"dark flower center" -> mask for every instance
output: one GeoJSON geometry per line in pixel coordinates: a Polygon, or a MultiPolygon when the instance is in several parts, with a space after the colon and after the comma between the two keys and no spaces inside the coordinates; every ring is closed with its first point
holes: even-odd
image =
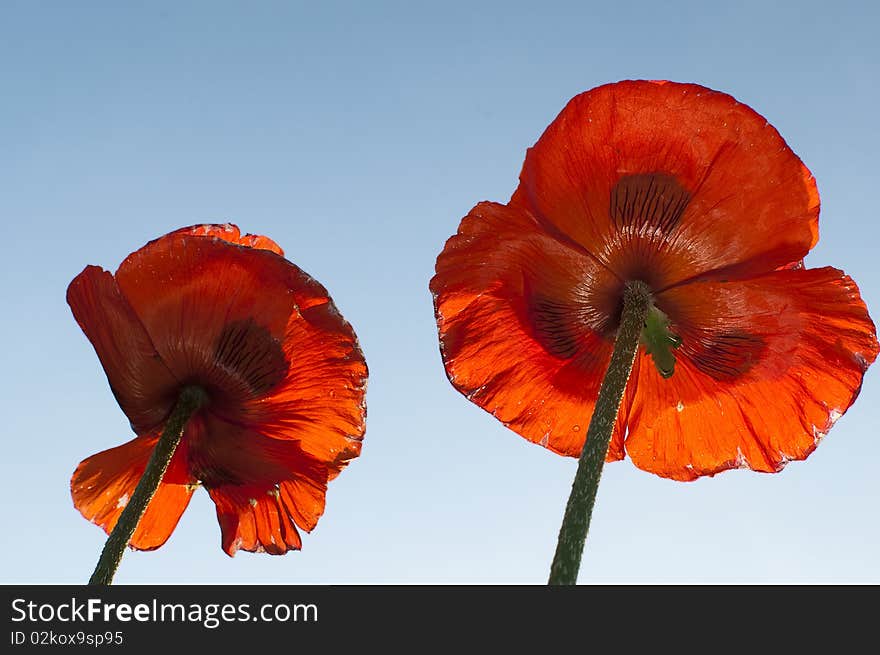
{"type": "MultiPolygon", "coordinates": [[[[609,214],[615,228],[608,241],[608,257],[614,272],[614,280],[597,286],[588,284],[571,289],[565,296],[527,291],[528,307],[535,335],[547,352],[560,359],[590,358],[590,351],[595,349],[587,334],[594,331],[610,341],[615,338],[623,304],[623,290],[627,280],[639,280],[657,292],[669,285],[669,270],[679,265],[674,233],[693,196],[674,176],[661,172],[623,175],[612,188],[609,199],[609,214]]],[[[767,345],[761,338],[743,331],[709,331],[683,318],[675,308],[664,308],[661,303],[654,310],[664,317],[665,324],[643,332],[643,342],[663,378],[672,375],[677,349],[702,373],[720,381],[738,378],[750,370],[760,359],[767,345]]]]}
{"type": "Polygon", "coordinates": [[[228,378],[222,382],[247,391],[252,396],[262,395],[273,388],[285,378],[288,369],[288,365],[279,341],[272,336],[268,329],[255,323],[252,319],[229,322],[223,329],[217,341],[214,356],[215,367],[222,376],[228,378]]]}
{"type": "Polygon", "coordinates": [[[761,337],[741,331],[730,331],[710,335],[683,346],[683,350],[688,353],[695,367],[703,373],[719,381],[733,380],[747,372],[760,361],[767,344],[761,337]]]}
{"type": "Polygon", "coordinates": [[[643,236],[657,233],[668,234],[676,226],[690,201],[692,195],[674,177],[665,173],[656,173],[624,175],[611,190],[610,205],[610,216],[622,233],[643,236]]]}
{"type": "MultiPolygon", "coordinates": [[[[219,333],[212,356],[203,370],[193,378],[189,385],[202,388],[209,399],[205,407],[212,416],[201,413],[194,415],[188,425],[187,437],[189,468],[200,482],[210,488],[219,484],[236,484],[242,481],[228,462],[235,461],[242,466],[253,458],[240,448],[238,428],[231,428],[248,422],[248,410],[244,407],[248,400],[265,395],[285,379],[289,365],[279,340],[272,336],[269,330],[249,319],[228,322],[219,333]]],[[[258,438],[250,434],[249,439],[258,438]]],[[[258,463],[250,462],[256,468],[258,463]]]]}

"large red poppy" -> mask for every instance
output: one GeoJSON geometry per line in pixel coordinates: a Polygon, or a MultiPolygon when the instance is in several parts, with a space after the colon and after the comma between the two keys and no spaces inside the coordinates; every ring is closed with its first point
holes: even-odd
{"type": "Polygon", "coordinates": [[[327,484],[360,451],[365,422],[366,365],[353,330],[338,312],[324,287],[284,258],[282,250],[268,237],[241,234],[234,225],[202,225],[178,230],[148,244],[124,260],[115,275],[90,265],[71,282],[66,296],[76,319],[95,348],[115,396],[137,435],[136,439],[83,460],[73,475],[70,488],[75,506],[86,517],[110,533],[132,493],[183,387],[196,385],[207,391],[208,401],[191,418],[166,473],[130,542],[135,549],[156,549],[168,539],[198,485],[205,486],[216,506],[224,550],[231,556],[239,549],[277,554],[302,547],[298,528],[310,532],[323,512],[327,484]]]}
{"type": "Polygon", "coordinates": [[[629,456],[638,467],[666,477],[687,481],[739,466],[774,473],[791,460],[804,459],[857,397],[864,373],[879,351],[874,327],[854,281],[836,268],[803,269],[802,259],[818,240],[819,195],[812,175],[767,120],[728,95],[695,85],[666,82],[628,81],[599,87],[573,98],[526,155],[519,186],[508,204],[480,203],[467,215],[438,258],[431,284],[443,358],[449,380],[459,391],[524,437],[565,455],[579,456],[619,322],[623,286],[627,280],[644,280],[652,290],[653,304],[669,318],[671,332],[681,338],[674,375],[662,376],[643,346],[639,350],[607,455],[609,461],[629,456]]]}

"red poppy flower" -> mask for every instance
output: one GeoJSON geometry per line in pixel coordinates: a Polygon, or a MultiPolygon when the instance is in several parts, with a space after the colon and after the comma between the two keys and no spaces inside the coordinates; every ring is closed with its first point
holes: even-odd
{"type": "Polygon", "coordinates": [[[664,377],[644,346],[639,349],[607,455],[609,461],[629,456],[638,468],[684,481],[738,467],[777,472],[790,460],[803,460],[857,397],[865,371],[879,351],[874,327],[854,281],[836,268],[803,269],[802,259],[818,240],[819,197],[813,176],[765,119],[730,96],[688,83],[628,81],[599,87],[573,98],[527,153],[517,189],[508,205],[481,202],[467,215],[438,258],[431,284],[443,358],[449,380],[460,392],[524,437],[563,455],[579,456],[619,322],[623,285],[637,279],[651,287],[654,306],[669,318],[669,330],[680,339],[673,376],[664,377]]]}
{"type": "Polygon", "coordinates": [[[74,504],[85,517],[110,532],[131,495],[183,387],[197,385],[206,391],[209,401],[193,414],[163,479],[130,541],[134,549],[157,549],[168,539],[198,485],[204,486],[215,503],[225,551],[231,556],[239,549],[277,554],[302,547],[298,529],[311,531],[323,512],[328,481],[359,453],[364,432],[366,365],[351,326],[343,319],[322,286],[283,257],[283,251],[267,237],[241,234],[234,225],[203,225],[182,229],[155,240],[125,259],[115,274],[89,266],[70,283],[66,297],[77,321],[94,346],[116,398],[138,436],[131,441],[83,460],[73,475],[71,488],[74,504]]]}

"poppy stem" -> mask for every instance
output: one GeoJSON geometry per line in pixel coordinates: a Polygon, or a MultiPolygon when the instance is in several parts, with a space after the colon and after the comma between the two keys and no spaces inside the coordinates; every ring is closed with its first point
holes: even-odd
{"type": "Polygon", "coordinates": [[[143,474],[105,544],[95,569],[89,581],[88,585],[110,585],[126,548],[130,541],[149,503],[155,494],[183,434],[187,422],[192,415],[205,401],[207,397],[203,389],[195,386],[187,386],[182,389],[176,404],[154,449],[143,474]]]}
{"type": "Polygon", "coordinates": [[[622,312],[613,352],[599,392],[567,504],[549,577],[548,585],[571,585],[576,583],[602,470],[624,392],[629,379],[652,298],[649,287],[642,281],[630,281],[624,287],[622,312]]]}

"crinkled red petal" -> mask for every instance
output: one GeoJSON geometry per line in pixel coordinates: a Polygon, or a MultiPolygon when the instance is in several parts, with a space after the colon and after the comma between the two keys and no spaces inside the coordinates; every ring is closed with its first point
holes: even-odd
{"type": "MultiPolygon", "coordinates": [[[[559,453],[576,456],[580,453],[601,381],[611,354],[620,281],[592,257],[549,236],[526,211],[498,204],[482,202],[463,220],[457,234],[449,240],[437,261],[436,273],[431,282],[443,359],[450,382],[464,395],[524,437],[559,453]]],[[[622,423],[618,423],[608,458],[622,458],[622,423]]]]}
{"type": "Polygon", "coordinates": [[[217,238],[233,244],[259,249],[268,250],[282,256],[284,252],[278,244],[268,237],[260,235],[248,234],[242,235],[239,229],[235,224],[200,224],[178,229],[166,236],[182,234],[217,238]]]}
{"type": "Polygon", "coordinates": [[[147,434],[160,428],[172,409],[179,380],[164,363],[142,322],[120,290],[113,276],[99,267],[88,266],[70,284],[67,291],[67,299],[76,320],[94,347],[106,374],[113,393],[137,434],[147,434]]]}
{"type": "Polygon", "coordinates": [[[347,461],[359,455],[365,430],[366,408],[365,398],[368,368],[352,327],[340,314],[324,287],[312,279],[305,277],[292,290],[299,311],[290,316],[281,348],[289,364],[285,378],[262,397],[248,400],[243,404],[238,421],[276,439],[293,439],[298,441],[306,452],[320,460],[340,464],[332,467],[335,475],[347,461]]]}
{"type": "Polygon", "coordinates": [[[231,556],[239,549],[277,554],[302,547],[297,529],[312,530],[323,512],[327,482],[331,475],[331,466],[306,454],[297,441],[273,439],[202,412],[187,426],[188,466],[205,486],[215,503],[222,532],[222,547],[231,556]]]}
{"type": "Polygon", "coordinates": [[[644,353],[637,379],[638,391],[630,411],[626,451],[638,467],[666,477],[689,480],[739,466],[765,472],[779,471],[787,461],[804,459],[857,397],[866,369],[879,353],[875,329],[854,282],[836,268],[779,270],[750,280],[731,282],[706,281],[682,285],[658,295],[657,303],[670,317],[673,331],[682,336],[674,376],[664,380],[644,353]]]}
{"type": "Polygon", "coordinates": [[[812,175],[765,118],[728,95],[692,84],[627,81],[595,88],[572,99],[527,154],[513,204],[530,210],[552,234],[582,246],[624,279],[644,279],[655,291],[716,271],[727,278],[757,275],[801,259],[818,240],[819,196],[812,175]]]}
{"type": "MultiPolygon", "coordinates": [[[[71,493],[74,504],[84,517],[110,533],[135,490],[157,441],[157,436],[140,436],[127,443],[98,453],[81,462],[72,476],[71,493]]],[[[170,536],[187,506],[194,488],[194,480],[187,474],[185,449],[177,450],[164,477],[133,534],[130,545],[138,550],[152,550],[164,544],[170,536]]]]}

